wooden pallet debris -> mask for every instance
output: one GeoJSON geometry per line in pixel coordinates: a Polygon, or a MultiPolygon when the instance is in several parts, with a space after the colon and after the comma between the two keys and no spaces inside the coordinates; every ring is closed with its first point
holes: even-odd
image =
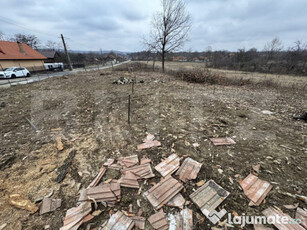
{"type": "Polygon", "coordinates": [[[171,155],[156,166],[155,169],[164,177],[165,177],[172,174],[173,173],[179,168],[180,164],[180,158],[175,154],[173,154],[171,155]]]}
{"type": "Polygon", "coordinates": [[[193,228],[193,214],[192,210],[185,208],[187,209],[184,209],[179,213],[175,215],[171,214],[168,216],[169,224],[169,229],[174,230],[192,230],[193,228]]]}
{"type": "Polygon", "coordinates": [[[183,209],[185,201],[184,197],[179,193],[175,196],[168,202],[167,203],[166,205],[170,207],[174,207],[178,208],[183,209]]]}
{"type": "Polygon", "coordinates": [[[53,199],[46,197],[45,196],[42,202],[42,206],[40,208],[40,215],[42,215],[46,213],[51,212],[55,210],[61,206],[61,199],[53,199]]]}
{"type": "Polygon", "coordinates": [[[232,139],[228,137],[224,138],[210,138],[210,140],[215,146],[228,145],[233,145],[237,143],[232,139]]]}
{"type": "Polygon", "coordinates": [[[105,173],[106,172],[106,168],[103,166],[102,166],[99,173],[97,175],[87,188],[94,187],[97,185],[105,173]]]}
{"type": "Polygon", "coordinates": [[[272,185],[268,182],[260,179],[256,176],[252,174],[249,174],[243,181],[239,182],[243,190],[245,195],[257,206],[259,206],[265,198],[272,188],[272,185]]]}
{"type": "Polygon", "coordinates": [[[160,209],[161,207],[169,201],[175,196],[183,189],[183,185],[178,181],[172,177],[170,176],[163,179],[157,184],[144,193],[144,194],[156,210],[160,209]]]}
{"type": "Polygon", "coordinates": [[[121,166],[128,167],[128,168],[133,166],[139,163],[139,160],[137,155],[131,155],[133,156],[121,157],[118,159],[118,162],[121,166]]]}
{"type": "Polygon", "coordinates": [[[148,218],[149,223],[153,226],[154,229],[159,230],[166,230],[170,227],[169,226],[166,219],[165,215],[162,209],[161,210],[148,218]]]}
{"type": "Polygon", "coordinates": [[[114,214],[113,214],[107,223],[102,229],[103,230],[131,230],[134,226],[135,225],[133,220],[126,216],[120,211],[118,211],[114,214]]]}
{"type": "Polygon", "coordinates": [[[121,173],[124,174],[127,172],[130,172],[134,174],[137,178],[138,179],[147,179],[155,177],[154,173],[153,172],[150,164],[148,162],[147,164],[143,164],[135,166],[129,168],[125,168],[121,170],[121,173]]]}
{"type": "Polygon", "coordinates": [[[301,221],[301,225],[307,229],[307,209],[306,211],[300,208],[297,208],[296,215],[296,217],[294,217],[298,220],[299,218],[301,221]]]}
{"type": "Polygon", "coordinates": [[[111,186],[110,184],[102,184],[95,187],[91,187],[80,191],[80,196],[78,202],[90,201],[95,202],[103,202],[112,203],[116,201],[117,199],[117,198],[114,192],[112,191],[111,186]]]}
{"type": "Polygon", "coordinates": [[[227,198],[230,193],[217,184],[212,180],[210,180],[190,195],[191,200],[199,207],[204,215],[208,217],[209,213],[213,211],[227,198]]]}
{"type": "Polygon", "coordinates": [[[119,180],[119,182],[122,187],[137,188],[137,189],[139,188],[139,184],[137,180],[137,178],[132,172],[128,171],[123,174],[123,175],[119,180]]]}
{"type": "Polygon", "coordinates": [[[191,180],[196,179],[197,176],[201,168],[202,165],[203,164],[196,161],[191,158],[186,158],[175,175],[179,176],[179,178],[181,181],[186,182],[187,180],[191,180]]]}
{"type": "Polygon", "coordinates": [[[139,229],[144,230],[145,228],[145,224],[146,218],[141,216],[133,216],[135,217],[130,217],[134,222],[135,223],[135,227],[139,229]]]}
{"type": "Polygon", "coordinates": [[[280,221],[275,221],[272,223],[277,229],[282,230],[305,230],[305,228],[301,226],[293,220],[293,218],[289,216],[289,215],[282,212],[279,208],[275,207],[269,207],[262,212],[267,218],[268,219],[272,220],[274,218],[275,220],[279,220],[280,221]],[[287,222],[287,224],[280,223],[282,219],[282,222],[287,222]]]}
{"type": "Polygon", "coordinates": [[[91,203],[89,202],[82,202],[78,207],[74,207],[68,210],[67,210],[65,218],[63,222],[64,222],[63,227],[60,228],[60,230],[76,230],[84,223],[90,220],[92,217],[90,214],[91,210],[92,212],[91,203]]]}
{"type": "Polygon", "coordinates": [[[148,148],[161,146],[161,143],[158,141],[154,140],[154,136],[150,134],[148,134],[146,138],[142,141],[144,142],[143,144],[139,144],[137,147],[138,150],[148,149],[148,148]]]}

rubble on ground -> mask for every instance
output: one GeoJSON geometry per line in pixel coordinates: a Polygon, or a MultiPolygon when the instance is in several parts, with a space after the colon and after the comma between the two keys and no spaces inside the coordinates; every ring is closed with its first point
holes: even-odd
{"type": "MultiPolygon", "coordinates": [[[[219,218],[228,212],[224,209],[218,209],[231,193],[211,179],[209,181],[203,180],[192,183],[194,187],[192,193],[186,194],[190,200],[185,199],[182,194],[186,193],[186,184],[192,180],[196,180],[203,164],[192,159],[188,154],[180,158],[175,152],[159,162],[154,168],[158,172],[158,176],[152,169],[152,159],[143,156],[140,160],[138,155],[120,156],[116,159],[110,158],[101,163],[101,168],[90,184],[79,191],[76,206],[67,210],[61,230],[77,230],[83,224],[92,220],[106,210],[98,210],[98,202],[110,208],[110,218],[99,225],[99,230],[107,230],[118,229],[129,230],[134,228],[145,229],[147,222],[155,229],[184,230],[193,230],[193,211],[187,206],[196,205],[202,214],[194,213],[200,223],[207,218],[214,224],[221,226],[230,226],[225,222],[221,222],[219,218]],[[121,207],[121,210],[113,209],[127,194],[123,192],[122,188],[138,189],[138,195],[142,195],[152,206],[153,214],[146,219],[142,214],[141,208],[136,215],[133,211],[134,207],[131,203],[128,207],[121,207]],[[101,182],[108,170],[115,170],[121,175],[101,182]],[[153,186],[148,190],[143,192],[142,187],[145,183],[153,186]],[[161,176],[160,181],[156,183],[149,180],[161,176]],[[171,212],[163,211],[168,207],[172,207],[171,212]]],[[[260,172],[261,164],[252,165],[252,172],[244,179],[238,181],[245,195],[250,201],[253,206],[258,206],[263,202],[273,186],[268,182],[257,177],[260,172]]],[[[38,207],[27,199],[23,198],[18,194],[10,195],[11,204],[19,208],[25,209],[33,213],[37,211],[38,207]]],[[[52,194],[43,198],[40,210],[40,215],[54,211],[61,206],[62,199],[49,198],[52,194]]],[[[307,211],[299,207],[299,203],[283,206],[287,209],[296,211],[296,217],[303,221],[301,225],[296,224],[295,229],[303,230],[307,225],[307,211]]],[[[64,179],[72,160],[76,153],[73,149],[60,167],[62,175],[60,182],[64,179]]],[[[291,218],[288,214],[283,213],[278,207],[269,207],[262,212],[266,217],[279,216],[291,218]]],[[[210,139],[215,145],[233,144],[233,142],[226,138],[210,139]]],[[[274,224],[277,229],[291,229],[289,225],[274,224]]],[[[154,135],[148,134],[144,141],[145,143],[154,141],[154,135]]],[[[254,229],[263,230],[270,229],[260,224],[255,224],[254,229]]],[[[293,195],[293,197],[304,201],[302,195],[293,195]]],[[[234,216],[239,215],[234,210],[234,216]]],[[[220,229],[215,226],[210,229],[220,229]]],[[[137,204],[142,207],[138,199],[137,204]]],[[[240,178],[240,174],[234,176],[240,178]]],[[[234,182],[231,178],[232,184],[233,186],[234,182]]]]}

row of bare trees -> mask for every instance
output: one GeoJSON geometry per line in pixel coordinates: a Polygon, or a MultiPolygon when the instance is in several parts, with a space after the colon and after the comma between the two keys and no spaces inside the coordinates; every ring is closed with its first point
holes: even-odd
{"type": "Polygon", "coordinates": [[[0,41],[3,40],[18,42],[22,42],[26,44],[35,49],[43,48],[48,49],[57,50],[62,48],[62,43],[49,40],[46,43],[42,44],[38,37],[32,34],[26,34],[18,33],[12,36],[5,36],[5,35],[1,30],[0,33],[0,41]]]}

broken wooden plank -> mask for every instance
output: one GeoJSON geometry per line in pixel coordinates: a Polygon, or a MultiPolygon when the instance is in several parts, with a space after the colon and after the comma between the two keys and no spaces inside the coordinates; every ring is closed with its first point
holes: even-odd
{"type": "Polygon", "coordinates": [[[186,158],[175,175],[179,176],[179,178],[181,181],[186,182],[187,180],[191,180],[196,179],[197,176],[201,168],[202,165],[203,164],[196,161],[191,158],[186,158]]]}
{"type": "Polygon", "coordinates": [[[87,188],[94,187],[97,185],[105,173],[106,172],[106,168],[103,166],[102,166],[99,173],[97,175],[87,188]]]}
{"type": "Polygon", "coordinates": [[[306,211],[300,208],[297,208],[296,215],[296,217],[295,217],[298,221],[298,218],[301,222],[301,225],[307,229],[307,209],[306,211]]]}
{"type": "Polygon", "coordinates": [[[185,201],[184,197],[179,193],[175,196],[168,202],[167,203],[166,205],[170,207],[174,207],[178,208],[183,209],[185,201]]]}
{"type": "Polygon", "coordinates": [[[149,223],[151,224],[154,229],[159,230],[167,230],[169,226],[166,219],[165,215],[162,209],[160,211],[154,214],[148,218],[149,223]]]}
{"type": "Polygon", "coordinates": [[[210,138],[210,140],[215,146],[228,145],[232,145],[237,143],[232,139],[228,137],[224,138],[210,138]]]}
{"type": "Polygon", "coordinates": [[[155,169],[164,177],[165,177],[172,174],[173,173],[179,168],[180,162],[180,158],[175,154],[173,154],[171,155],[156,166],[155,169]]]}
{"type": "Polygon", "coordinates": [[[227,198],[230,193],[217,184],[212,180],[210,180],[190,195],[191,200],[198,206],[204,215],[208,217],[209,213],[213,211],[227,198]]]}
{"type": "Polygon", "coordinates": [[[153,172],[150,164],[148,163],[146,164],[145,164],[134,166],[129,168],[125,168],[121,170],[121,173],[124,174],[127,172],[130,172],[134,174],[137,178],[138,179],[147,179],[155,177],[154,173],[153,172]]]}
{"type": "Polygon", "coordinates": [[[305,228],[301,226],[293,220],[293,218],[289,216],[289,215],[282,212],[279,208],[275,207],[270,207],[261,212],[268,218],[266,219],[275,220],[277,221],[272,221],[272,224],[277,228],[280,230],[305,230],[305,228]]]}
{"type": "Polygon", "coordinates": [[[118,161],[119,164],[126,167],[131,167],[139,163],[139,160],[137,155],[131,155],[133,156],[121,157],[119,158],[118,161]]]}
{"type": "Polygon", "coordinates": [[[42,215],[46,213],[51,212],[55,210],[61,206],[61,199],[53,199],[46,197],[45,196],[42,202],[42,206],[40,208],[40,215],[42,215]]]}
{"type": "Polygon", "coordinates": [[[134,222],[135,223],[135,227],[139,229],[144,230],[145,228],[145,224],[146,218],[141,216],[133,216],[135,217],[130,217],[134,222]]]}
{"type": "Polygon", "coordinates": [[[125,172],[123,176],[119,179],[119,182],[122,187],[137,188],[137,189],[139,188],[139,184],[137,180],[137,178],[132,172],[128,171],[126,172],[125,172]]]}
{"type": "Polygon", "coordinates": [[[181,212],[174,215],[172,214],[170,214],[168,219],[169,221],[169,230],[192,230],[193,228],[193,215],[192,210],[185,208],[187,209],[182,210],[181,212]]]}
{"type": "Polygon", "coordinates": [[[245,195],[257,206],[259,206],[265,198],[272,188],[272,185],[268,182],[260,179],[256,176],[252,174],[249,174],[243,181],[239,182],[239,183],[243,190],[245,195]]]}
{"type": "Polygon", "coordinates": [[[160,209],[161,207],[169,201],[175,196],[183,189],[183,185],[178,181],[172,177],[170,176],[161,180],[161,181],[146,192],[144,194],[156,210],[160,209]]]}
{"type": "Polygon", "coordinates": [[[126,216],[120,211],[118,211],[114,214],[113,214],[107,223],[102,229],[103,230],[131,230],[134,226],[135,225],[133,220],[126,216]]]}
{"type": "Polygon", "coordinates": [[[117,199],[116,195],[114,193],[111,188],[111,185],[109,184],[103,184],[96,186],[81,190],[80,192],[80,196],[78,202],[90,201],[95,202],[115,202],[117,199]]]}
{"type": "Polygon", "coordinates": [[[91,207],[91,203],[89,202],[83,202],[77,207],[72,208],[67,210],[66,215],[63,222],[64,222],[63,227],[60,228],[60,230],[77,230],[82,224],[83,223],[87,221],[90,213],[92,209],[91,207]]]}

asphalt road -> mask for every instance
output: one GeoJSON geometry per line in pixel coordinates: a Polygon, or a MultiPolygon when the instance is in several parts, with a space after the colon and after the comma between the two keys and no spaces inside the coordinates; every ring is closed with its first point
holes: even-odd
{"type": "MultiPolygon", "coordinates": [[[[77,68],[79,69],[75,69],[72,71],[67,71],[53,72],[49,72],[46,74],[34,74],[30,77],[23,77],[12,79],[0,79],[0,89],[3,88],[7,88],[15,85],[26,84],[27,84],[43,80],[53,77],[57,77],[62,76],[74,74],[80,72],[85,72],[85,69],[83,68],[77,68]]],[[[106,66],[100,67],[95,66],[91,67],[86,67],[86,71],[99,70],[110,68],[112,66],[106,66]]],[[[124,64],[129,62],[131,61],[128,61],[113,65],[116,66],[124,64]]]]}

